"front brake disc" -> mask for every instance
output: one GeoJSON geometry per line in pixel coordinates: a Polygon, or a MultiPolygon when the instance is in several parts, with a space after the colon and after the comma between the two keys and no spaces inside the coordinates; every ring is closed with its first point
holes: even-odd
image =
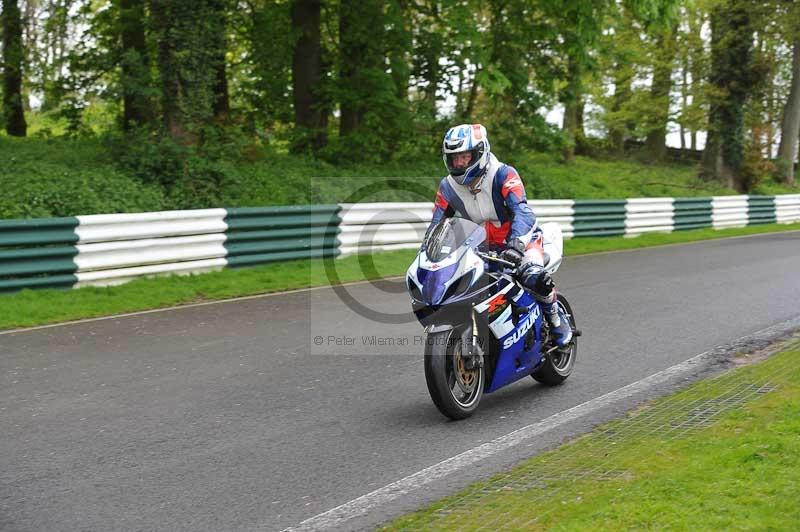
{"type": "Polygon", "coordinates": [[[466,367],[464,358],[459,353],[456,357],[456,363],[455,372],[456,382],[461,390],[466,394],[471,393],[474,389],[477,382],[477,369],[468,370],[466,367]]]}

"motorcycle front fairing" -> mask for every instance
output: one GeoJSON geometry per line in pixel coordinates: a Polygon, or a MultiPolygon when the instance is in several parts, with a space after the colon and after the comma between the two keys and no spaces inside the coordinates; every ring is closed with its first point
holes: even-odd
{"type": "Polygon", "coordinates": [[[474,251],[484,241],[486,234],[482,227],[468,220],[460,218],[448,218],[443,220],[428,233],[419,253],[407,271],[407,281],[409,292],[412,298],[412,308],[417,318],[424,327],[437,329],[454,326],[471,321],[472,301],[476,294],[488,289],[492,283],[483,278],[485,263],[474,251]]]}
{"type": "Polygon", "coordinates": [[[407,282],[415,315],[428,332],[447,330],[473,323],[473,317],[481,330],[488,333],[484,347],[486,378],[486,391],[490,392],[530,374],[540,363],[542,315],[539,305],[510,275],[495,271],[475,251],[485,239],[485,230],[471,221],[457,218],[443,220],[429,232],[416,259],[408,269],[407,282]]]}

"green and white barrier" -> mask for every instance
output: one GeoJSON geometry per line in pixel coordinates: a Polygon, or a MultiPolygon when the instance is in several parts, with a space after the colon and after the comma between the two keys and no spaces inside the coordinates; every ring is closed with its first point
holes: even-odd
{"type": "Polygon", "coordinates": [[[340,221],[338,205],[322,205],[229,209],[214,209],[121,214],[90,215],[71,218],[21,220],[0,220],[0,291],[42,287],[72,287],[120,284],[141,276],[196,273],[229,267],[338,254],[337,232],[340,221]]]}
{"type": "MultiPolygon", "coordinates": [[[[71,287],[119,284],[141,276],[192,273],[279,261],[344,255],[381,250],[416,248],[419,244],[432,217],[432,203],[362,203],[354,204],[191,210],[144,213],[91,215],[66,218],[18,220],[0,220],[0,291],[45,287],[71,287]]],[[[770,223],[788,223],[800,221],[800,194],[776,196],[728,196],[697,198],[636,198],[624,200],[533,200],[529,202],[540,223],[557,222],[566,238],[592,236],[637,235],[648,232],[664,232],[708,227],[721,228],[770,223]]]]}
{"type": "MultiPolygon", "coordinates": [[[[565,238],[601,236],[635,236],[648,232],[668,232],[688,229],[737,227],[774,222],[785,223],[800,221],[800,195],[779,196],[734,196],[687,198],[635,198],[624,200],[528,200],[540,223],[555,222],[560,225],[565,238]]],[[[342,255],[393,249],[413,248],[418,246],[431,218],[432,206],[427,203],[365,203],[353,205],[342,205],[341,240],[340,250],[342,255]]]]}

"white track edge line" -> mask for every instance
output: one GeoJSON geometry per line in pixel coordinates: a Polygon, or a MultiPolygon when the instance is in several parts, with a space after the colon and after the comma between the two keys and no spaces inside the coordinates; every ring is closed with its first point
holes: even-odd
{"type": "MultiPolygon", "coordinates": [[[[295,526],[284,529],[284,532],[327,530],[341,525],[350,519],[364,515],[370,510],[404,495],[414,490],[532,438],[659,384],[666,382],[701,365],[718,352],[719,347],[694,356],[687,360],[658,372],[650,376],[558,413],[538,422],[526,426],[442,461],[348,502],[305,520],[295,526]]],[[[742,337],[728,345],[735,346],[750,339],[769,339],[800,328],[800,316],[742,337]]]]}

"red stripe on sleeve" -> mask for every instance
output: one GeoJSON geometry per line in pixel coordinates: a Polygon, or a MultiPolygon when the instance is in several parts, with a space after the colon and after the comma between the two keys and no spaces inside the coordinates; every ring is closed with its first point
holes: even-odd
{"type": "Polygon", "coordinates": [[[436,199],[435,204],[438,207],[444,210],[448,208],[449,204],[440,191],[437,191],[436,199]]]}
{"type": "Polygon", "coordinates": [[[522,180],[515,172],[509,171],[505,179],[501,192],[503,198],[506,198],[510,192],[514,192],[520,200],[524,195],[524,188],[522,180]]]}

